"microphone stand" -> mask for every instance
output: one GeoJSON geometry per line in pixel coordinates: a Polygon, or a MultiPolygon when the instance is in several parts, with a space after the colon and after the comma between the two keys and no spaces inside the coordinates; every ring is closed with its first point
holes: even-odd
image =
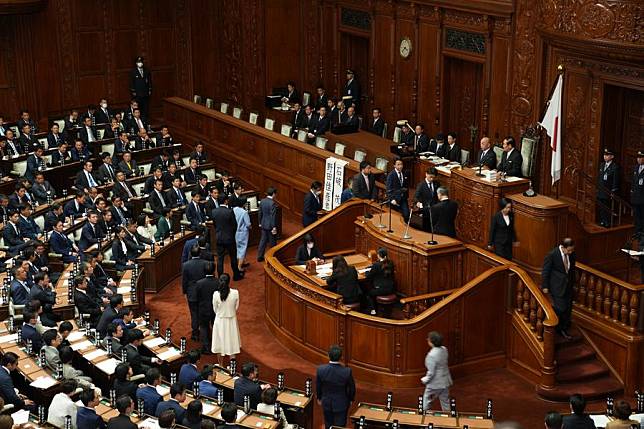
{"type": "Polygon", "coordinates": [[[402,238],[406,240],[411,239],[411,235],[408,233],[411,220],[413,212],[414,211],[410,210],[409,219],[408,219],[405,231],[402,237],[402,238]]]}
{"type": "Polygon", "coordinates": [[[379,204],[380,208],[379,219],[379,223],[376,227],[381,229],[386,227],[387,226],[382,223],[382,206],[390,202],[390,200],[388,197],[386,200],[380,203],[379,204]]]}
{"type": "Polygon", "coordinates": [[[480,161],[478,167],[478,172],[476,174],[477,177],[483,177],[486,175],[482,174],[482,164],[480,161]]]}
{"type": "Polygon", "coordinates": [[[431,209],[431,204],[429,208],[430,223],[431,233],[431,237],[430,241],[427,242],[427,244],[432,245],[436,245],[439,243],[438,242],[434,240],[434,234],[433,219],[431,209]]]}
{"type": "Polygon", "coordinates": [[[390,200],[388,204],[389,206],[389,226],[387,232],[388,233],[393,233],[392,227],[392,205],[390,200]]]}

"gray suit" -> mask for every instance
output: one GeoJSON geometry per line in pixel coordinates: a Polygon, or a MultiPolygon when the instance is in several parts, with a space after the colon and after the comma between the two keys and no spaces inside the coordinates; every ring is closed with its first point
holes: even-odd
{"type": "Polygon", "coordinates": [[[257,260],[261,262],[264,260],[264,254],[267,244],[269,248],[276,245],[276,234],[272,233],[273,228],[277,228],[277,206],[272,198],[266,197],[260,201],[259,208],[259,221],[261,232],[261,238],[258,247],[257,260]]]}
{"type": "Polygon", "coordinates": [[[52,371],[56,371],[58,364],[61,363],[58,350],[54,347],[50,346],[44,346],[43,348],[45,352],[45,360],[47,365],[52,371]]]}
{"type": "Polygon", "coordinates": [[[425,375],[421,380],[425,385],[425,389],[423,397],[424,409],[429,410],[431,404],[437,396],[440,400],[442,411],[449,411],[449,388],[452,384],[452,379],[449,371],[448,362],[448,351],[446,347],[442,346],[440,347],[433,347],[426,356],[425,360],[425,364],[427,371],[425,375]]]}

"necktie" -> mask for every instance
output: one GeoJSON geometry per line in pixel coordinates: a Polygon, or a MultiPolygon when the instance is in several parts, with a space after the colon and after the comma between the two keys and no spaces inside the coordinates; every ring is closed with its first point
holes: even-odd
{"type": "Polygon", "coordinates": [[[370,191],[370,187],[369,180],[368,176],[364,176],[363,174],[364,181],[365,180],[367,191],[370,191]]]}
{"type": "Polygon", "coordinates": [[[567,274],[569,270],[569,262],[568,255],[566,254],[564,254],[564,267],[567,274]]]}
{"type": "Polygon", "coordinates": [[[124,225],[126,224],[126,221],[122,213],[121,209],[117,207],[117,212],[121,220],[121,224],[124,225]]]}
{"type": "Polygon", "coordinates": [[[94,180],[92,176],[89,172],[86,172],[89,185],[91,186],[89,187],[94,187],[96,186],[96,182],[94,180]]]}
{"type": "Polygon", "coordinates": [[[195,202],[194,205],[194,206],[196,210],[197,216],[198,223],[202,221],[201,216],[201,214],[198,206],[195,202]]]}
{"type": "Polygon", "coordinates": [[[399,181],[400,181],[402,187],[403,183],[403,177],[401,172],[398,172],[399,181]]]}
{"type": "Polygon", "coordinates": [[[125,182],[121,182],[122,185],[125,189],[126,190],[129,197],[132,198],[133,196],[130,190],[129,189],[129,188],[125,182]]]}
{"type": "Polygon", "coordinates": [[[481,162],[485,154],[485,152],[484,150],[481,154],[480,158],[480,162],[481,162]]]}
{"type": "Polygon", "coordinates": [[[163,197],[159,191],[156,191],[157,194],[160,201],[162,205],[162,207],[166,207],[166,205],[163,197]]]}
{"type": "Polygon", "coordinates": [[[179,203],[183,204],[183,198],[179,189],[175,189],[176,191],[176,195],[177,193],[179,203]]]}
{"type": "Polygon", "coordinates": [[[641,174],[644,169],[644,165],[640,165],[639,168],[638,174],[639,173],[641,174]]]}
{"type": "Polygon", "coordinates": [[[112,182],[114,178],[113,171],[111,165],[107,164],[106,163],[108,171],[111,181],[112,179],[112,182]]]}

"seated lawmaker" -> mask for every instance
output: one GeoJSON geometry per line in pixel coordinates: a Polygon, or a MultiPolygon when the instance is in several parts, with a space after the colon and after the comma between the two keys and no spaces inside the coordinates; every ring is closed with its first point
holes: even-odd
{"type": "Polygon", "coordinates": [[[369,124],[367,131],[379,136],[382,136],[384,129],[385,122],[381,116],[381,112],[380,108],[373,108],[372,111],[372,119],[369,124]]]}
{"type": "Polygon", "coordinates": [[[388,253],[386,248],[379,248],[377,252],[378,260],[371,265],[370,269],[366,274],[366,278],[372,281],[372,288],[368,291],[367,296],[368,309],[370,310],[370,315],[375,315],[375,297],[385,295],[393,294],[395,290],[394,263],[388,258],[388,253]]]}
{"type": "Polygon", "coordinates": [[[316,263],[324,263],[324,256],[320,250],[315,245],[315,240],[312,235],[307,233],[303,238],[303,244],[298,247],[296,251],[296,265],[305,265],[307,261],[312,260],[316,261],[316,263]]]}
{"type": "Polygon", "coordinates": [[[157,406],[155,414],[157,417],[166,410],[170,409],[174,410],[177,423],[182,425],[186,410],[180,405],[187,399],[185,386],[181,383],[173,383],[170,388],[170,397],[168,400],[160,402],[157,406]]]}
{"type": "Polygon", "coordinates": [[[626,400],[620,400],[616,402],[613,413],[615,419],[607,423],[605,427],[607,429],[629,429],[635,427],[639,427],[639,422],[636,420],[630,419],[632,412],[630,405],[626,400]]]}
{"type": "Polygon", "coordinates": [[[142,385],[137,389],[136,394],[137,400],[143,400],[144,404],[144,412],[149,415],[154,415],[158,404],[163,401],[163,396],[157,392],[156,387],[160,385],[162,381],[161,372],[156,368],[150,368],[145,375],[145,385],[142,385]]]}
{"type": "Polygon", "coordinates": [[[116,232],[116,236],[112,243],[112,258],[115,262],[115,268],[119,271],[123,271],[132,268],[134,265],[133,259],[128,257],[128,247],[126,244],[125,238],[127,234],[127,230],[122,226],[118,226],[116,232]]]}
{"type": "Polygon", "coordinates": [[[64,229],[63,221],[59,220],[55,224],[54,229],[50,237],[50,249],[55,253],[63,255],[63,261],[66,263],[74,262],[78,257],[78,247],[63,233],[64,229]]]}
{"type": "Polygon", "coordinates": [[[214,367],[211,365],[206,365],[203,369],[200,376],[201,380],[199,383],[199,389],[200,395],[205,396],[211,398],[217,398],[218,392],[218,387],[214,382],[215,378],[214,367]]]}
{"type": "Polygon", "coordinates": [[[197,365],[201,357],[201,352],[198,350],[190,350],[187,355],[187,362],[182,365],[179,372],[178,381],[191,389],[192,389],[194,381],[200,381],[200,372],[197,365]]]}
{"type": "Polygon", "coordinates": [[[124,395],[130,397],[132,401],[137,399],[136,394],[138,387],[136,383],[130,380],[130,379],[134,374],[131,366],[129,362],[122,362],[115,367],[113,388],[116,392],[117,399],[124,395]]]}
{"type": "Polygon", "coordinates": [[[5,352],[0,361],[0,365],[3,367],[0,370],[0,395],[4,400],[5,404],[11,404],[15,406],[14,411],[24,408],[27,406],[34,406],[34,402],[28,399],[17,391],[14,386],[13,377],[14,371],[17,371],[19,358],[14,352],[5,352]]]}
{"type": "Polygon", "coordinates": [[[172,210],[168,207],[164,207],[161,211],[161,215],[157,222],[157,226],[154,238],[157,242],[163,240],[169,236],[172,229],[172,210]]]}
{"type": "Polygon", "coordinates": [[[352,304],[360,302],[361,290],[359,286],[357,270],[352,266],[348,265],[344,257],[338,255],[333,258],[332,267],[332,274],[326,280],[330,290],[342,295],[344,304],[352,304]]]}
{"type": "Polygon", "coordinates": [[[508,136],[503,141],[503,153],[501,161],[497,167],[498,171],[508,176],[522,177],[521,168],[522,170],[523,159],[521,153],[516,148],[516,142],[512,136],[508,136]]]}

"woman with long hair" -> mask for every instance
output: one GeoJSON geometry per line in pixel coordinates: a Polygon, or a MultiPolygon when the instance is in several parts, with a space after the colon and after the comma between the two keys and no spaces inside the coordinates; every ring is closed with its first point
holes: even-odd
{"type": "Polygon", "coordinates": [[[372,264],[371,268],[366,274],[367,279],[371,280],[372,286],[367,295],[367,302],[371,316],[376,314],[375,307],[375,297],[382,295],[389,295],[395,292],[394,271],[394,264],[388,257],[387,249],[383,248],[379,248],[377,252],[378,260],[372,264]]]}
{"type": "Polygon", "coordinates": [[[213,327],[211,352],[218,355],[218,364],[223,365],[223,356],[228,356],[232,358],[240,352],[240,337],[239,328],[236,315],[239,305],[239,294],[238,290],[230,288],[230,276],[227,274],[222,274],[219,279],[220,287],[213,295],[213,309],[216,316],[213,327]]]}
{"type": "Polygon", "coordinates": [[[360,302],[361,289],[359,287],[357,270],[352,266],[348,265],[344,257],[338,255],[333,258],[332,263],[332,274],[327,279],[327,284],[330,290],[342,295],[344,304],[351,304],[360,302]]]}

